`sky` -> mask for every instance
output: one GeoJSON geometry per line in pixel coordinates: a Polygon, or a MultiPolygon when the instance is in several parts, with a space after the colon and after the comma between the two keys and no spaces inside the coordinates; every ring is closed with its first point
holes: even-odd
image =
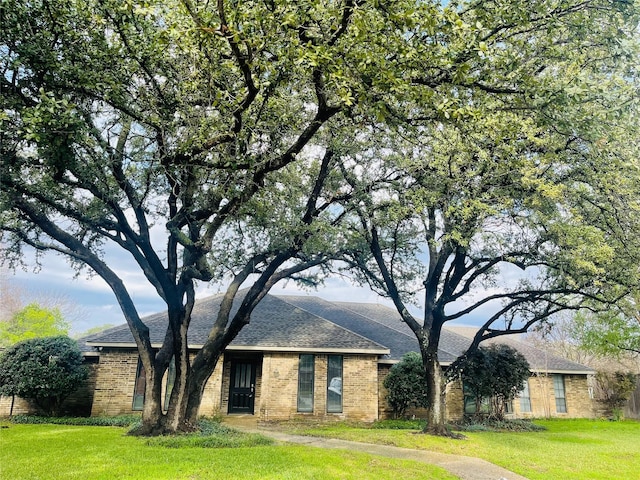
{"type": "MultiPolygon", "coordinates": [[[[26,267],[13,272],[3,272],[9,286],[0,296],[13,294],[19,292],[23,305],[35,300],[41,303],[62,301],[65,305],[63,313],[72,324],[71,335],[77,335],[93,327],[105,325],[118,325],[126,322],[114,295],[106,283],[98,275],[90,276],[85,272],[77,274],[62,256],[47,253],[41,260],[41,265],[38,271],[34,271],[36,260],[27,253],[24,258],[26,267]]],[[[340,277],[327,279],[325,285],[315,290],[302,290],[292,282],[282,282],[273,287],[270,293],[276,295],[293,294],[317,296],[329,301],[349,301],[381,304],[394,308],[390,300],[379,296],[368,288],[355,285],[340,277]]],[[[109,263],[118,273],[127,286],[141,316],[163,311],[166,306],[146,281],[137,267],[126,263],[121,254],[112,256],[109,263]]],[[[220,287],[200,285],[197,291],[197,299],[218,293],[220,287]]],[[[483,311],[476,316],[457,321],[456,325],[478,325],[483,318],[483,311]]],[[[419,305],[410,307],[411,313],[421,318],[421,309],[419,305]]]]}
{"type": "MultiPolygon", "coordinates": [[[[78,276],[62,256],[47,253],[41,260],[41,267],[35,272],[35,258],[25,255],[26,268],[4,273],[8,287],[1,295],[9,295],[18,290],[23,304],[37,301],[42,303],[64,301],[66,315],[72,323],[72,334],[82,333],[90,328],[108,324],[117,325],[126,322],[114,295],[106,283],[99,276],[89,276],[85,271],[78,276]]],[[[302,290],[291,282],[282,282],[273,287],[270,293],[277,295],[294,294],[318,296],[329,301],[351,301],[383,304],[393,307],[390,301],[379,296],[366,287],[359,287],[339,278],[332,278],[327,280],[325,285],[317,290],[302,290]]],[[[115,268],[128,287],[141,317],[164,310],[165,305],[139,271],[123,265],[115,268]]],[[[197,291],[197,299],[218,293],[220,289],[216,286],[200,285],[197,291]]],[[[414,313],[419,315],[419,309],[414,307],[414,313]]]]}

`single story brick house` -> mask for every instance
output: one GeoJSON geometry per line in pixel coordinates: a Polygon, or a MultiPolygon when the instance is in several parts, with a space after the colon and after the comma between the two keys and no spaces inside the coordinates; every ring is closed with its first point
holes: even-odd
{"type": "MultiPolygon", "coordinates": [[[[389,370],[405,353],[418,350],[417,339],[395,311],[383,305],[345,302],[330,302],[314,296],[267,295],[254,310],[251,321],[228,347],[206,386],[200,410],[201,415],[225,415],[242,414],[255,415],[262,421],[305,418],[371,421],[391,416],[383,381],[389,370]]],[[[91,415],[115,415],[141,411],[144,400],[144,375],[132,335],[125,324],[83,339],[83,345],[88,361],[94,364],[91,380],[92,395],[87,396],[91,415]]],[[[508,410],[513,417],[546,416],[591,417],[594,411],[586,377],[594,372],[586,367],[544,352],[514,338],[504,337],[499,340],[521,351],[532,366],[532,375],[520,396],[508,410]]],[[[203,345],[219,307],[221,294],[196,301],[189,333],[189,343],[194,352],[203,345]]],[[[444,329],[438,358],[445,365],[451,364],[470,343],[469,330],[444,329]]],[[[461,382],[453,382],[447,390],[447,415],[449,419],[459,419],[475,403],[465,398],[461,382]]],[[[152,344],[160,346],[166,327],[166,314],[158,313],[144,319],[150,329],[152,344]]],[[[164,378],[169,392],[172,384],[172,368],[164,378]]],[[[4,413],[0,402],[0,414],[4,413]]]]}

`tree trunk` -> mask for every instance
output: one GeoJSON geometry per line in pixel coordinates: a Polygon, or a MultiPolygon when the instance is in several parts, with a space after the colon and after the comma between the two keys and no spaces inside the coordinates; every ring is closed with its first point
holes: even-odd
{"type": "MultiPolygon", "coordinates": [[[[438,360],[437,353],[427,352],[423,356],[423,361],[425,369],[425,375],[427,386],[428,403],[426,415],[427,422],[423,431],[425,433],[441,436],[449,436],[450,434],[445,425],[445,416],[446,412],[445,405],[445,400],[446,386],[438,360]]],[[[432,350],[428,346],[427,350],[432,350]]]]}
{"type": "Polygon", "coordinates": [[[160,435],[168,433],[165,429],[164,415],[162,409],[162,380],[163,374],[158,375],[155,365],[152,365],[150,369],[145,366],[145,377],[146,383],[141,426],[129,432],[134,435],[153,436],[160,435]]]}

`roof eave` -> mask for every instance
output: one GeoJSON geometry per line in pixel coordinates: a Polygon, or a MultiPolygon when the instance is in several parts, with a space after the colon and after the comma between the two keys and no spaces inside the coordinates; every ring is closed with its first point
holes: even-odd
{"type": "MultiPolygon", "coordinates": [[[[315,348],[313,347],[290,347],[268,346],[242,345],[231,345],[226,348],[226,351],[253,351],[276,352],[299,352],[326,353],[330,354],[334,353],[347,354],[390,355],[390,349],[384,349],[350,348],[328,347],[315,348]]],[[[136,348],[136,343],[118,342],[87,342],[87,345],[99,348],[136,348]]],[[[188,346],[191,349],[202,349],[203,345],[197,344],[193,344],[188,346]]],[[[152,348],[161,348],[162,344],[152,343],[152,348]]]]}
{"type": "Polygon", "coordinates": [[[574,374],[579,375],[593,375],[597,371],[589,369],[580,370],[558,369],[536,369],[534,368],[530,370],[532,374],[544,375],[549,374],[559,374],[570,375],[574,374]]]}

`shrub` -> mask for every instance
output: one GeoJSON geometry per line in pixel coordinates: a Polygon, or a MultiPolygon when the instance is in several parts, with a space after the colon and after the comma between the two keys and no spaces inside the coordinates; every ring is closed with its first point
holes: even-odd
{"type": "Polygon", "coordinates": [[[523,419],[503,420],[498,420],[494,418],[483,418],[481,419],[475,418],[471,421],[465,422],[461,422],[453,426],[454,430],[469,432],[480,431],[493,431],[504,432],[508,431],[513,432],[533,432],[546,430],[546,428],[542,426],[534,424],[532,421],[523,419]]]}
{"type": "Polygon", "coordinates": [[[425,420],[391,419],[387,419],[375,421],[370,428],[377,429],[404,430],[422,430],[425,425],[425,420]]]}
{"type": "Polygon", "coordinates": [[[140,415],[134,415],[105,416],[87,417],[47,417],[32,415],[16,415],[11,418],[11,423],[22,424],[50,424],[63,425],[86,426],[104,426],[129,427],[140,420],[140,415]]]}
{"type": "Polygon", "coordinates": [[[190,447],[209,448],[229,448],[248,447],[269,445],[273,443],[271,439],[259,434],[241,432],[223,424],[217,419],[204,417],[198,420],[197,431],[180,435],[165,436],[153,437],[146,439],[146,444],[152,446],[160,446],[168,448],[186,448],[190,447]]]}
{"type": "Polygon", "coordinates": [[[383,383],[388,392],[387,397],[387,401],[394,412],[395,416],[402,416],[409,407],[427,407],[427,390],[424,367],[420,354],[413,352],[409,352],[403,356],[402,360],[391,368],[389,373],[383,383]]]}
{"type": "Polygon", "coordinates": [[[0,358],[0,394],[8,396],[19,396],[26,399],[32,399],[46,415],[59,415],[63,401],[86,380],[87,372],[82,363],[82,355],[75,341],[65,336],[29,339],[9,347],[0,358]]]}
{"type": "Polygon", "coordinates": [[[622,417],[622,409],[628,400],[631,394],[636,389],[636,375],[620,371],[612,372],[598,371],[595,376],[596,386],[596,394],[598,399],[605,406],[610,417],[615,420],[620,420],[622,417]]]}
{"type": "Polygon", "coordinates": [[[521,389],[524,381],[529,377],[530,368],[529,364],[523,355],[507,345],[497,344],[486,347],[482,347],[467,357],[462,365],[462,380],[465,388],[475,400],[476,406],[476,416],[480,415],[482,399],[487,398],[491,399],[490,406],[490,415],[501,421],[504,417],[504,407],[507,402],[512,400],[521,389]]]}

